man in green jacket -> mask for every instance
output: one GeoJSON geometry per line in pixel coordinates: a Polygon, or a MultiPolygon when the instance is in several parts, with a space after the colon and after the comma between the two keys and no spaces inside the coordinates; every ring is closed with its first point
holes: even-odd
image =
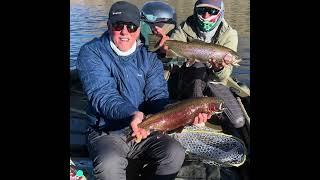
{"type": "MultiPolygon", "coordinates": [[[[179,41],[188,42],[195,40],[200,40],[209,43],[218,44],[229,48],[237,52],[238,40],[238,36],[237,31],[232,28],[226,21],[224,18],[224,5],[222,0],[198,0],[195,4],[193,15],[189,16],[173,33],[170,37],[170,39],[179,41]]],[[[211,67],[199,62],[198,62],[187,68],[185,63],[183,64],[179,72],[179,79],[171,79],[176,83],[171,83],[169,79],[169,84],[175,84],[178,86],[170,89],[178,89],[174,96],[178,96],[177,99],[182,99],[197,96],[202,96],[205,85],[208,80],[220,82],[225,85],[226,85],[229,78],[232,72],[233,67],[223,62],[221,63],[211,62],[211,67]]],[[[231,55],[226,55],[224,60],[228,61],[231,57],[231,55]]]]}

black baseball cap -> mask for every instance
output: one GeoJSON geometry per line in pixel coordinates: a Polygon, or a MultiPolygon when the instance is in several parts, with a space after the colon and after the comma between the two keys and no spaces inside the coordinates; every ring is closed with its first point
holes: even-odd
{"type": "Polygon", "coordinates": [[[111,6],[109,13],[109,22],[112,24],[120,21],[125,22],[130,22],[136,25],[136,26],[140,26],[140,12],[137,6],[125,1],[118,1],[111,6]]]}

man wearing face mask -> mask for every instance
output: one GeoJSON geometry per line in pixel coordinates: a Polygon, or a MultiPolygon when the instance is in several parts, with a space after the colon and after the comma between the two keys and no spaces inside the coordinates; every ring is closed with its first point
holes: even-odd
{"type": "MultiPolygon", "coordinates": [[[[151,133],[137,126],[144,118],[145,114],[160,112],[168,102],[169,95],[166,82],[163,75],[163,66],[161,61],[157,57],[155,53],[148,52],[145,47],[137,43],[140,33],[140,13],[138,8],[133,4],[123,1],[119,1],[112,5],[109,12],[108,29],[100,38],[96,38],[82,46],[80,50],[77,62],[77,67],[84,91],[88,97],[89,101],[90,109],[87,113],[91,125],[88,131],[88,146],[89,154],[93,162],[95,179],[104,180],[126,179],[126,171],[129,160],[134,160],[138,159],[146,163],[142,179],[163,180],[173,180],[180,169],[184,160],[185,154],[184,148],[175,140],[167,135],[156,132],[151,133]],[[127,142],[128,137],[135,136],[143,139],[139,144],[134,141],[127,142]],[[134,132],[128,135],[128,129],[134,132]]],[[[194,124],[206,122],[210,115],[201,113],[194,120],[194,124]]]]}
{"type": "MultiPolygon", "coordinates": [[[[190,16],[175,30],[170,37],[170,39],[179,41],[188,42],[195,40],[200,40],[209,43],[218,44],[229,48],[237,52],[238,40],[237,31],[232,28],[226,21],[224,18],[224,5],[222,0],[198,0],[195,4],[194,9],[194,13],[190,16]]],[[[203,90],[207,81],[210,80],[221,82],[225,85],[232,72],[233,67],[223,62],[221,63],[211,62],[212,68],[202,63],[198,62],[187,68],[185,63],[180,70],[181,77],[177,85],[177,89],[180,99],[182,99],[197,96],[203,96],[203,90]]],[[[228,61],[231,56],[226,55],[224,60],[228,61]]]]}

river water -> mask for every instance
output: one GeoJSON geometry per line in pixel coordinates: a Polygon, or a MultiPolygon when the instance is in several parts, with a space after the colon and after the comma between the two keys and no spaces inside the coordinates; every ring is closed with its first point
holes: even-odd
{"type": "MultiPolygon", "coordinates": [[[[70,69],[76,69],[75,64],[78,53],[81,46],[95,37],[99,37],[107,28],[107,19],[108,11],[111,5],[119,0],[70,0],[70,69]]],[[[239,39],[238,51],[243,60],[240,64],[241,66],[234,69],[233,75],[242,82],[246,84],[250,87],[250,0],[224,0],[225,8],[225,19],[232,27],[238,31],[239,39]]],[[[194,4],[197,0],[163,0],[176,9],[178,24],[192,14],[194,4]]],[[[130,2],[136,5],[140,9],[147,0],[130,0],[130,2]]]]}

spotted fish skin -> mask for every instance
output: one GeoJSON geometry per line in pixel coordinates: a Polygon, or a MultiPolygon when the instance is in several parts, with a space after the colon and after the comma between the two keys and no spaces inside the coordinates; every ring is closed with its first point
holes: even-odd
{"type": "MultiPolygon", "coordinates": [[[[166,52],[166,58],[182,57],[186,58],[188,64],[192,64],[197,61],[205,63],[209,63],[209,61],[215,61],[216,63],[220,63],[225,62],[224,59],[227,54],[231,55],[231,60],[227,64],[236,66],[240,66],[237,64],[242,61],[242,60],[238,53],[227,47],[216,44],[208,43],[199,40],[195,40],[190,42],[185,42],[174,40],[166,40],[163,44],[169,48],[166,52]]],[[[161,37],[154,35],[150,35],[149,38],[150,43],[148,47],[148,51],[156,51],[159,47],[159,42],[161,39],[161,37]]]]}
{"type": "Polygon", "coordinates": [[[198,98],[193,98],[181,101],[173,105],[168,107],[164,110],[145,119],[142,123],[138,124],[138,127],[146,130],[153,131],[160,131],[165,132],[173,130],[190,124],[194,121],[195,117],[199,115],[199,113],[215,114],[221,112],[223,103],[222,101],[213,97],[200,97],[198,98]]]}

